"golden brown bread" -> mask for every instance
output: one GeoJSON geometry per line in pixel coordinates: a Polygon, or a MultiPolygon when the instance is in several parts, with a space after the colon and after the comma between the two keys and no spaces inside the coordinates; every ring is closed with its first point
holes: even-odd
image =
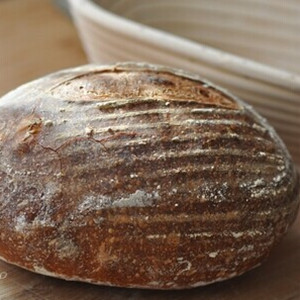
{"type": "Polygon", "coordinates": [[[36,272],[65,279],[120,286],[167,289],[194,287],[238,275],[260,264],[286,231],[297,214],[299,185],[296,172],[286,148],[272,128],[246,104],[197,77],[177,70],[142,64],[120,64],[113,66],[86,66],[55,73],[21,87],[3,97],[0,102],[0,255],[4,260],[36,272]]]}

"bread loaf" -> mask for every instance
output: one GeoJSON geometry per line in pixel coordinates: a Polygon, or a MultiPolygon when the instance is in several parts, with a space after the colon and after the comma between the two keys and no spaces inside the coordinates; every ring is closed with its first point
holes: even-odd
{"type": "Polygon", "coordinates": [[[3,260],[34,272],[61,278],[115,286],[163,289],[190,288],[233,277],[261,264],[295,219],[298,206],[299,181],[289,154],[278,136],[265,120],[250,107],[233,96],[196,76],[177,70],[150,65],[129,63],[110,66],[85,66],[55,73],[20,87],[2,98],[0,104],[0,255],[3,260]]]}

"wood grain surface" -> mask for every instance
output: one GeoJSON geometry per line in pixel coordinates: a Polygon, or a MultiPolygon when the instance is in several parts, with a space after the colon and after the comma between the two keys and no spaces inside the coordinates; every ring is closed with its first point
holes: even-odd
{"type": "MultiPolygon", "coordinates": [[[[70,298],[75,300],[110,299],[116,300],[129,299],[171,299],[175,300],[188,299],[218,299],[222,300],[237,299],[296,300],[300,298],[300,214],[297,221],[281,243],[275,248],[268,261],[258,268],[234,279],[204,287],[188,290],[171,292],[113,288],[65,281],[35,274],[0,261],[0,300],[14,300],[53,299],[57,300],[70,298]]],[[[69,19],[53,6],[51,1],[45,0],[0,0],[0,96],[23,83],[56,70],[86,63],[85,57],[75,31],[69,19]]]]}
{"type": "Polygon", "coordinates": [[[83,50],[77,37],[77,33],[70,20],[54,6],[52,0],[0,0],[0,96],[21,84],[60,69],[87,63],[83,50]]]}

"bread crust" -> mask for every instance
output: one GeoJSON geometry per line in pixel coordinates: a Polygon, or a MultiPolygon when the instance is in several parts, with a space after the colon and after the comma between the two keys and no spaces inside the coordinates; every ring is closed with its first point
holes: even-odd
{"type": "Polygon", "coordinates": [[[87,66],[61,71],[27,84],[0,99],[0,255],[4,260],[35,272],[66,279],[117,286],[168,289],[195,287],[239,275],[261,263],[287,230],[295,218],[299,204],[299,180],[289,154],[279,137],[263,118],[250,107],[230,94],[193,74],[153,65],[128,63],[111,66],[87,66]]]}

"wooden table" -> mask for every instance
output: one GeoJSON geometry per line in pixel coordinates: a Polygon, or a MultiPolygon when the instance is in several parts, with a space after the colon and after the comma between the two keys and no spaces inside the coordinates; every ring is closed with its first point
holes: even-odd
{"type": "MultiPolygon", "coordinates": [[[[65,281],[38,275],[4,263],[0,261],[0,300],[41,300],[46,299],[61,300],[70,299],[74,300],[111,299],[115,300],[130,299],[144,299],[151,300],[168,299],[177,300],[181,299],[214,300],[256,299],[267,300],[293,300],[300,299],[300,215],[296,222],[281,244],[277,246],[269,259],[264,265],[237,278],[205,287],[184,291],[171,292],[113,288],[65,281]]],[[[75,31],[70,20],[53,6],[51,0],[0,0],[0,96],[21,84],[40,76],[59,69],[86,63],[85,57],[75,31]]]]}
{"type": "Polygon", "coordinates": [[[21,84],[54,71],[64,68],[87,63],[84,53],[82,49],[75,29],[69,19],[56,8],[51,0],[0,0],[0,95],[5,93],[21,84]]]}

